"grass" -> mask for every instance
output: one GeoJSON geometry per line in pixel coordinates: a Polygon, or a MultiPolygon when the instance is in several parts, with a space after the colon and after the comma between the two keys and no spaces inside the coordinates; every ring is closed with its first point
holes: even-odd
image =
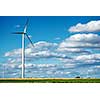
{"type": "Polygon", "coordinates": [[[17,78],[1,78],[0,81],[0,83],[100,83],[100,79],[94,79],[96,78],[92,79],[88,79],[76,78],[23,78],[25,79],[17,78]]]}

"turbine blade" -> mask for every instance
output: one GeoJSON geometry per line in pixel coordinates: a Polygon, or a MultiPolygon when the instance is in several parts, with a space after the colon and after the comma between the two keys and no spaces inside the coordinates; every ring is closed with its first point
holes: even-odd
{"type": "Polygon", "coordinates": [[[27,33],[25,34],[33,47],[34,47],[34,46],[30,38],[27,33]]]}
{"type": "Polygon", "coordinates": [[[27,19],[24,29],[24,33],[26,33],[27,32],[27,28],[29,20],[30,19],[27,19]]]}
{"type": "Polygon", "coordinates": [[[24,34],[24,32],[14,32],[11,34],[24,34]]]}

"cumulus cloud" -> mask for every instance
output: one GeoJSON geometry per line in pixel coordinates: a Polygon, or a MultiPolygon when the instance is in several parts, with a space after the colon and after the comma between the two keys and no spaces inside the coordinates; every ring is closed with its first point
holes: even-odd
{"type": "Polygon", "coordinates": [[[88,55],[80,55],[75,58],[75,60],[76,60],[83,63],[91,64],[96,63],[94,64],[99,63],[100,63],[100,54],[92,54],[88,55]]]}
{"type": "Polygon", "coordinates": [[[69,28],[69,32],[93,32],[100,31],[100,20],[95,20],[97,21],[91,21],[85,24],[80,23],[76,24],[78,25],[72,26],[69,28]]]}
{"type": "MultiPolygon", "coordinates": [[[[96,34],[89,33],[87,34],[76,34],[71,36],[63,41],[58,45],[57,43],[51,43],[43,41],[39,41],[41,42],[34,43],[34,48],[29,45],[27,47],[25,50],[26,61],[32,61],[34,59],[43,59],[41,58],[45,59],[56,58],[59,60],[57,61],[66,62],[70,65],[72,62],[74,67],[74,63],[78,64],[77,63],[78,60],[81,61],[79,54],[80,56],[80,54],[85,55],[86,53],[86,56],[91,54],[91,52],[86,48],[99,48],[100,46],[100,41],[99,43],[100,37],[100,36],[96,34]],[[70,53],[71,53],[71,57],[67,55],[70,53]],[[77,54],[77,56],[75,55],[73,55],[73,53],[77,54]],[[77,59],[73,59],[74,56],[77,57],[75,58],[77,59]]],[[[9,52],[5,53],[5,57],[19,57],[15,59],[13,58],[12,60],[11,58],[7,61],[12,64],[13,63],[21,63],[21,49],[16,49],[14,50],[13,50],[9,52]]],[[[88,61],[90,60],[85,59],[88,61]]],[[[93,56],[89,57],[92,58],[92,57],[93,56]]],[[[83,58],[82,61],[84,60],[83,58]]],[[[91,61],[93,61],[92,59],[91,61]]]]}
{"type": "MultiPolygon", "coordinates": [[[[51,43],[43,41],[42,41],[35,43],[34,44],[34,48],[29,45],[27,47],[25,50],[25,54],[26,58],[31,58],[29,59],[34,58],[32,59],[41,58],[64,58],[69,59],[71,58],[66,55],[69,53],[77,53],[75,54],[79,53],[86,54],[91,54],[91,52],[90,52],[91,50],[89,51],[85,49],[90,48],[100,48],[100,36],[98,34],[94,34],[90,33],[86,34],[85,33],[83,34],[76,34],[69,37],[63,41],[58,45],[57,43],[51,43]]],[[[21,57],[21,49],[16,49],[14,50],[13,50],[9,52],[5,53],[5,57],[21,57]]],[[[9,59],[10,62],[14,62],[21,61],[20,59],[16,59],[15,61],[14,59],[10,61],[9,59]]]]}
{"type": "MultiPolygon", "coordinates": [[[[49,49],[55,47],[59,44],[55,43],[52,43],[44,41],[40,41],[36,43],[34,43],[34,49],[40,49],[38,50],[49,49]]],[[[30,47],[31,47],[31,43],[30,45],[27,46],[30,47]]]]}
{"type": "MultiPolygon", "coordinates": [[[[52,49],[58,45],[55,43],[51,43],[43,41],[39,41],[41,42],[34,43],[34,49],[31,45],[30,43],[25,50],[25,54],[28,55],[31,53],[36,53],[40,51],[44,51],[52,49]]],[[[14,49],[14,50],[7,52],[6,52],[4,56],[7,57],[11,56],[9,57],[14,57],[18,56],[16,57],[21,56],[21,49],[14,49]]]]}
{"type": "MultiPolygon", "coordinates": [[[[80,70],[82,68],[80,67],[88,68],[86,67],[91,67],[98,68],[94,66],[99,66],[100,64],[100,52],[97,52],[96,49],[100,50],[100,36],[97,34],[90,33],[86,34],[85,33],[81,34],[75,34],[68,37],[65,40],[58,44],[56,43],[51,43],[44,41],[40,41],[36,43],[34,43],[34,48],[29,44],[25,49],[25,65],[27,73],[31,71],[34,76],[38,77],[48,77],[49,74],[49,77],[53,77],[57,76],[58,77],[69,75],[70,78],[70,73],[74,76],[80,73],[80,74],[87,73],[80,70]],[[80,72],[77,72],[76,68],[79,68],[80,72]],[[75,72],[73,71],[74,69],[75,71],[75,72]],[[32,69],[33,67],[33,71],[32,69]],[[33,72],[34,70],[34,74],[33,72]]],[[[7,66],[13,68],[18,68],[20,69],[22,65],[21,64],[21,49],[19,48],[20,49],[15,49],[6,53],[5,52],[5,57],[9,57],[6,59],[8,59],[6,63],[1,66],[7,66]]],[[[91,70],[91,69],[92,68],[88,69],[91,70]]]]}
{"type": "Polygon", "coordinates": [[[33,64],[33,66],[42,67],[56,67],[58,65],[54,64],[33,64]]]}
{"type": "MultiPolygon", "coordinates": [[[[46,63],[48,64],[44,63],[40,63],[36,64],[31,62],[32,63],[25,63],[25,68],[31,68],[38,67],[36,68],[48,67],[46,68],[51,67],[55,67],[59,65],[60,64],[56,65],[58,64],[46,63]]],[[[13,61],[12,59],[9,63],[9,61],[5,63],[1,64],[0,65],[4,67],[11,68],[21,68],[22,66],[22,64],[17,62],[11,62],[13,61]]],[[[14,58],[14,60],[15,60],[15,59],[14,58]]]]}
{"type": "Polygon", "coordinates": [[[7,63],[7,62],[1,65],[4,67],[6,67],[13,68],[18,67],[18,64],[16,63],[7,63]]]}
{"type": "Polygon", "coordinates": [[[67,47],[59,47],[57,50],[57,51],[67,53],[77,53],[75,54],[79,53],[86,54],[90,54],[92,52],[88,51],[78,48],[74,47],[76,48],[73,48],[69,47],[71,48],[67,47]]]}
{"type": "Polygon", "coordinates": [[[17,57],[21,56],[21,49],[14,49],[14,50],[7,52],[3,55],[6,57],[17,57]]]}
{"type": "Polygon", "coordinates": [[[75,48],[71,50],[76,51],[80,51],[80,48],[100,48],[100,36],[98,34],[94,34],[90,33],[86,34],[85,33],[83,34],[76,34],[71,36],[65,40],[61,43],[60,42],[59,49],[63,49],[68,50],[68,48],[75,48]],[[75,49],[76,48],[78,49],[75,49]]]}
{"type": "Polygon", "coordinates": [[[55,52],[49,51],[40,51],[36,53],[32,53],[29,57],[36,58],[47,58],[45,59],[50,58],[70,58],[68,57],[64,54],[60,54],[55,52]]]}
{"type": "Polygon", "coordinates": [[[17,65],[21,63],[22,60],[20,56],[19,58],[17,57],[18,58],[14,57],[15,58],[11,57],[13,58],[7,58],[9,59],[5,62],[9,64],[10,64],[14,65],[12,64],[17,64],[17,65]]]}
{"type": "Polygon", "coordinates": [[[62,61],[64,66],[66,66],[66,68],[70,68],[85,67],[92,67],[94,65],[98,65],[99,67],[100,63],[100,52],[97,52],[97,50],[95,50],[100,48],[100,36],[98,34],[94,34],[90,33],[86,34],[85,33],[83,34],[75,34],[70,36],[60,43],[57,49],[59,52],[63,52],[64,54],[69,55],[70,52],[71,54],[70,53],[71,59],[66,59],[64,58],[58,59],[62,61]]]}
{"type": "MultiPolygon", "coordinates": [[[[41,58],[47,58],[45,59],[50,58],[69,58],[64,54],[62,54],[55,51],[55,49],[56,49],[58,44],[54,43],[44,42],[46,41],[41,41],[39,42],[38,42],[34,44],[34,48],[29,45],[27,47],[25,50],[25,57],[28,58],[34,58],[32,59],[41,58]]],[[[5,57],[21,57],[21,49],[15,49],[15,50],[5,53],[5,57]]],[[[11,61],[14,62],[21,61],[19,59],[17,60],[11,60],[10,63],[11,61]]]]}
{"type": "Polygon", "coordinates": [[[74,55],[72,59],[66,59],[62,58],[60,59],[63,63],[64,66],[66,66],[66,68],[71,68],[80,67],[78,68],[83,67],[88,67],[86,68],[96,66],[98,65],[99,67],[100,63],[100,54],[87,54],[89,55],[85,54],[83,55],[79,55],[75,56],[74,55]]]}
{"type": "Polygon", "coordinates": [[[40,41],[36,43],[34,43],[34,48],[33,48],[30,43],[25,50],[25,54],[28,55],[30,55],[31,52],[31,54],[35,53],[38,54],[36,53],[40,53],[40,51],[43,52],[49,51],[53,51],[57,48],[58,44],[56,43],[51,43],[44,41],[40,41]]]}

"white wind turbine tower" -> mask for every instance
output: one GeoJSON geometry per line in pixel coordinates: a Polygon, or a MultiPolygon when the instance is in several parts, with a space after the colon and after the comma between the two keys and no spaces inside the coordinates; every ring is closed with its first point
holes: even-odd
{"type": "Polygon", "coordinates": [[[25,24],[23,32],[14,32],[14,34],[22,34],[22,78],[25,78],[25,34],[26,36],[30,42],[33,47],[34,47],[34,46],[30,38],[27,33],[27,29],[29,20],[27,18],[26,24],[25,24]]]}

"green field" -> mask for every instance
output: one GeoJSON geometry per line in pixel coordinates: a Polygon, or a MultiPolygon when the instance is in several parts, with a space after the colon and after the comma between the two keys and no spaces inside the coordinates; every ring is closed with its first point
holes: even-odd
{"type": "Polygon", "coordinates": [[[5,78],[3,79],[4,78],[0,79],[0,83],[100,83],[100,79],[86,79],[78,78],[80,79],[75,78],[71,79],[73,78],[68,79],[70,78],[23,78],[25,79],[17,78],[5,78]]]}

